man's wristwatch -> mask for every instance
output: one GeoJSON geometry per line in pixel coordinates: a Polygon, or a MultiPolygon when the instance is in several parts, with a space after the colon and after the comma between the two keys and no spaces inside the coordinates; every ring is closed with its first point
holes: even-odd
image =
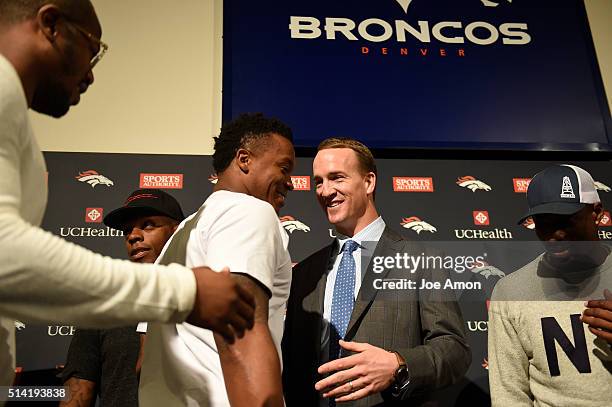
{"type": "Polygon", "coordinates": [[[401,355],[397,352],[393,352],[397,359],[399,365],[394,374],[394,381],[390,389],[393,396],[395,397],[399,396],[404,389],[408,386],[410,382],[410,378],[406,362],[401,355]]]}

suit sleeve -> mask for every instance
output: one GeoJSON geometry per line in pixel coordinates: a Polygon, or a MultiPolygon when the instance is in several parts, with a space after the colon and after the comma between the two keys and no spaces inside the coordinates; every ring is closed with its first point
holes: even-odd
{"type": "MultiPolygon", "coordinates": [[[[410,385],[400,394],[399,398],[408,399],[414,391],[428,391],[455,383],[464,376],[471,362],[471,351],[466,339],[465,324],[459,307],[452,290],[434,290],[424,295],[420,294],[419,305],[419,312],[421,324],[422,345],[408,349],[393,349],[402,355],[406,362],[410,379],[410,385]]],[[[443,282],[449,277],[447,272],[443,270],[423,270],[421,276],[426,280],[443,282]]]]}

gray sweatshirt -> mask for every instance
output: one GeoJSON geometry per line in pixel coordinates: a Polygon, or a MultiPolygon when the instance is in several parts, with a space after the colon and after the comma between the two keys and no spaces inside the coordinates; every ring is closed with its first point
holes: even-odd
{"type": "Polygon", "coordinates": [[[542,254],[529,264],[499,281],[494,290],[489,310],[488,344],[490,392],[493,406],[612,406],[612,347],[606,342],[592,334],[586,325],[580,321],[580,315],[585,310],[584,300],[602,298],[604,288],[612,289],[612,256],[608,256],[602,265],[594,269],[562,273],[552,268],[542,254]]]}

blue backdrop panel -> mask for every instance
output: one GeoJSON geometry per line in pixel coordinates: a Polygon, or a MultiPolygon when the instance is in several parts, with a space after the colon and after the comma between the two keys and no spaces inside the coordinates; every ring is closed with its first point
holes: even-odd
{"type": "Polygon", "coordinates": [[[244,0],[225,0],[224,8],[224,118],[229,119],[243,111],[260,111],[283,118],[295,130],[297,146],[315,146],[324,136],[341,135],[359,138],[371,147],[388,147],[469,145],[473,146],[510,144],[524,148],[540,148],[544,144],[560,144],[573,149],[589,149],[588,143],[609,144],[610,116],[582,0],[494,0],[375,0],[314,0],[253,2],[244,0]]]}

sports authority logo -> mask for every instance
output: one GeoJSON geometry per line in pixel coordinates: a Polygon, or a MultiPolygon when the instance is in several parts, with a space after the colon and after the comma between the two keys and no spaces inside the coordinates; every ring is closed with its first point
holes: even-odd
{"type": "Polygon", "coordinates": [[[419,234],[423,231],[433,233],[437,232],[436,227],[422,220],[419,217],[414,216],[402,219],[400,225],[407,229],[412,230],[419,234]]]}
{"type": "Polygon", "coordinates": [[[86,208],[85,218],[85,222],[88,223],[101,223],[103,219],[103,208],[86,208]]]}
{"type": "Polygon", "coordinates": [[[149,188],[172,189],[183,189],[183,174],[160,174],[140,173],[140,188],[149,188]]]}
{"type": "Polygon", "coordinates": [[[488,211],[478,210],[474,211],[473,212],[473,220],[475,225],[478,226],[489,226],[490,224],[490,219],[488,211]]]}
{"type": "Polygon", "coordinates": [[[98,185],[105,185],[109,187],[114,185],[113,181],[101,174],[94,170],[89,170],[78,173],[80,174],[74,178],[78,180],[78,181],[83,182],[89,184],[93,188],[98,185]]]}
{"type": "Polygon", "coordinates": [[[513,182],[514,190],[515,193],[526,193],[528,189],[528,187],[531,181],[531,178],[513,178],[513,182]]]}
{"type": "Polygon", "coordinates": [[[563,198],[574,199],[575,195],[573,189],[570,178],[568,176],[564,176],[562,181],[561,192],[560,197],[563,198]]]}
{"type": "Polygon", "coordinates": [[[26,328],[26,325],[22,322],[18,320],[15,320],[14,323],[15,328],[19,331],[20,331],[26,328]]]}
{"type": "Polygon", "coordinates": [[[523,223],[522,221],[522,226],[530,230],[535,230],[535,222],[534,222],[532,217],[528,217],[523,223]]]}
{"type": "Polygon", "coordinates": [[[208,178],[208,181],[212,184],[217,184],[218,180],[218,177],[216,173],[212,173],[208,178]]]}
{"type": "MultiPolygon", "coordinates": [[[[408,11],[408,9],[413,0],[395,0],[402,8],[406,14],[408,11]]],[[[499,6],[500,3],[495,1],[485,0],[480,0],[482,4],[486,7],[495,7],[499,6]]],[[[511,4],[513,0],[504,0],[511,4]]]]}
{"type": "Polygon", "coordinates": [[[608,186],[598,181],[595,181],[594,183],[597,190],[605,192],[610,192],[612,189],[608,186]]]}
{"type": "Polygon", "coordinates": [[[433,179],[430,177],[393,177],[393,188],[394,192],[434,192],[434,188],[433,179]]]}
{"type": "Polygon", "coordinates": [[[476,192],[477,190],[490,191],[492,188],[487,184],[479,180],[472,176],[468,176],[458,177],[456,184],[464,188],[470,189],[472,192],[476,192]]]}
{"type": "Polygon", "coordinates": [[[311,188],[310,176],[291,176],[291,179],[293,186],[294,191],[309,191],[311,188]]]}
{"type": "Polygon", "coordinates": [[[601,219],[600,218],[599,226],[612,226],[612,219],[609,211],[604,211],[604,212],[601,219]]]}
{"type": "Polygon", "coordinates": [[[310,231],[310,227],[291,216],[287,215],[280,218],[279,219],[284,229],[291,234],[296,230],[301,231],[306,233],[310,231]]]}

